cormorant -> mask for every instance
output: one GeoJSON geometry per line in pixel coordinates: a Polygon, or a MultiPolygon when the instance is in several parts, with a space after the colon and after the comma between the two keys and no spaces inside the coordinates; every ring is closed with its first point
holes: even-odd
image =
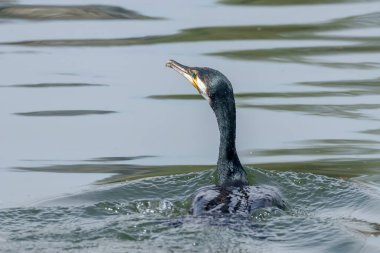
{"type": "Polygon", "coordinates": [[[232,85],[228,79],[219,71],[205,67],[189,67],[181,64],[173,60],[169,60],[165,66],[172,68],[186,78],[208,102],[215,113],[220,133],[220,142],[217,166],[218,185],[202,187],[195,195],[192,205],[192,213],[195,215],[210,213],[250,213],[259,208],[270,207],[274,206],[283,209],[285,208],[285,203],[278,192],[274,187],[266,186],[250,186],[248,181],[246,172],[241,164],[235,147],[236,125],[236,114],[235,103],[232,85]]]}

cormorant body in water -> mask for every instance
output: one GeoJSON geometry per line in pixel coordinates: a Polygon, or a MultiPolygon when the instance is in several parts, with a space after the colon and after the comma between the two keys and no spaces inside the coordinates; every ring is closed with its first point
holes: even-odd
{"type": "Polygon", "coordinates": [[[236,129],[236,113],[234,96],[232,86],[229,80],[220,72],[211,68],[201,67],[191,67],[185,66],[173,60],[169,60],[165,65],[175,70],[186,78],[208,102],[215,113],[220,133],[220,140],[219,153],[217,165],[217,172],[219,184],[214,186],[207,186],[199,189],[194,198],[192,205],[192,213],[195,215],[218,212],[223,213],[250,213],[259,208],[270,207],[274,206],[283,209],[285,208],[285,204],[280,195],[275,188],[268,186],[250,186],[248,182],[247,176],[237,154],[235,145],[236,129]]]}

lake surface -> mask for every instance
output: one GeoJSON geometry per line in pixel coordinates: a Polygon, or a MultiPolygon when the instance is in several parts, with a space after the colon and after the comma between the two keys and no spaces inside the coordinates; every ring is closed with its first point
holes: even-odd
{"type": "Polygon", "coordinates": [[[82,252],[380,252],[380,2],[360,0],[299,0],[147,1],[53,1],[0,1],[0,130],[0,252],[49,252],[53,251],[82,252]],[[275,185],[282,193],[289,207],[286,211],[271,209],[258,210],[251,216],[191,217],[189,211],[194,192],[201,187],[214,183],[219,137],[215,118],[209,106],[183,78],[164,66],[169,58],[191,66],[208,66],[222,71],[233,83],[237,106],[237,146],[241,161],[245,164],[252,184],[275,185]]]}

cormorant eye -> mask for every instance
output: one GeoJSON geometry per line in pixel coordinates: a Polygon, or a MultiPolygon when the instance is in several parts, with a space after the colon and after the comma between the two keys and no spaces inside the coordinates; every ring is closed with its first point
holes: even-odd
{"type": "Polygon", "coordinates": [[[197,75],[196,73],[192,73],[193,80],[194,79],[198,76],[197,75]]]}

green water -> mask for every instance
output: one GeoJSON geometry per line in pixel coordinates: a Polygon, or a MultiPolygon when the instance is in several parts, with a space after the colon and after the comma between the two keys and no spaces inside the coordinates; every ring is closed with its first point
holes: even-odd
{"type": "Polygon", "coordinates": [[[380,1],[271,0],[235,1],[124,1],[114,0],[106,2],[92,0],[81,5],[74,1],[9,1],[0,1],[0,130],[0,252],[345,252],[380,252],[380,129],[379,124],[380,102],[380,1]],[[222,215],[194,217],[189,214],[193,194],[201,187],[214,184],[219,137],[215,118],[209,106],[183,78],[165,67],[167,59],[174,59],[187,65],[212,67],[224,73],[233,84],[237,107],[237,148],[241,161],[245,164],[251,184],[275,186],[280,190],[288,206],[287,210],[261,209],[250,215],[222,215]]]}

